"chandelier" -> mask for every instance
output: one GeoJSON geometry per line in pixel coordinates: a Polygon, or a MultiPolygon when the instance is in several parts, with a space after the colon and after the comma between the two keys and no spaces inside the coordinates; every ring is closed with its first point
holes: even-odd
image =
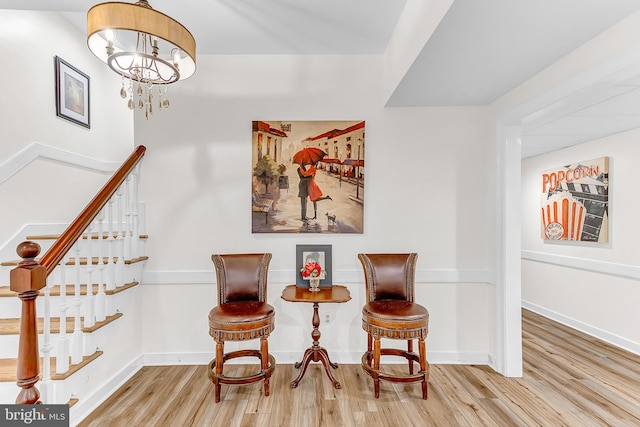
{"type": "Polygon", "coordinates": [[[184,26],[170,17],[151,8],[147,0],[140,0],[135,3],[107,2],[93,6],[87,13],[87,22],[88,46],[92,53],[122,77],[121,97],[128,100],[128,108],[144,109],[146,119],[152,114],[155,106],[159,109],[168,108],[167,85],[190,77],[195,71],[195,57],[196,46],[194,38],[184,26]]]}

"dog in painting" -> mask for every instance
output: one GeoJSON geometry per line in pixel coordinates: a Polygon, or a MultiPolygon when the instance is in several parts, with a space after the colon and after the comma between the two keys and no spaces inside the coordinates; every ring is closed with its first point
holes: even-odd
{"type": "Polygon", "coordinates": [[[330,215],[329,212],[326,212],[325,216],[326,215],[328,219],[328,225],[332,224],[335,225],[336,223],[336,215],[330,215]]]}

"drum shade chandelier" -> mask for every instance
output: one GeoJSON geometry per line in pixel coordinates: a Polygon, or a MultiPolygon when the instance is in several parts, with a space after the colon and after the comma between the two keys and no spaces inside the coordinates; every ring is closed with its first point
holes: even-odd
{"type": "Polygon", "coordinates": [[[87,13],[87,44],[92,53],[122,77],[121,97],[128,100],[128,108],[144,109],[147,118],[153,113],[154,105],[159,109],[168,108],[167,85],[190,77],[195,71],[196,46],[194,37],[183,25],[170,17],[153,9],[146,0],[140,0],[135,3],[107,2],[93,6],[87,13]]]}

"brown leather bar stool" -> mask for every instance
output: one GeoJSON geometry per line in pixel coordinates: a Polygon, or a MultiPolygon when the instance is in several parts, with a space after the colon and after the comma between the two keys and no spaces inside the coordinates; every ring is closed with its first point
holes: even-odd
{"type": "Polygon", "coordinates": [[[216,357],[209,363],[208,376],[215,386],[215,403],[220,401],[221,384],[232,385],[241,385],[264,380],[264,395],[269,397],[269,380],[275,369],[275,358],[268,353],[268,337],[275,327],[274,320],[275,312],[273,307],[265,302],[266,296],[268,266],[272,256],[269,252],[262,254],[247,254],[211,255],[216,270],[218,294],[218,305],[209,312],[209,333],[216,342],[216,357]],[[229,377],[223,374],[223,363],[230,359],[250,356],[257,357],[261,360],[260,371],[256,374],[239,377],[229,377]],[[224,341],[244,341],[258,338],[261,340],[260,350],[240,350],[224,353],[224,341]]]}
{"type": "Polygon", "coordinates": [[[426,349],[425,342],[428,332],[429,313],[424,307],[414,302],[415,286],[415,269],[417,254],[357,254],[364,268],[367,301],[362,310],[362,326],[368,335],[368,350],[363,354],[361,363],[365,372],[373,378],[375,398],[379,398],[380,380],[404,383],[422,381],[422,398],[427,399],[428,391],[429,365],[426,358],[426,349]],[[380,355],[402,356],[408,360],[409,368],[409,375],[393,374],[380,370],[380,355]],[[407,341],[407,351],[395,348],[381,348],[381,338],[407,341]],[[418,341],[419,355],[413,351],[413,339],[418,341]],[[420,365],[419,373],[414,373],[414,361],[420,365]]]}

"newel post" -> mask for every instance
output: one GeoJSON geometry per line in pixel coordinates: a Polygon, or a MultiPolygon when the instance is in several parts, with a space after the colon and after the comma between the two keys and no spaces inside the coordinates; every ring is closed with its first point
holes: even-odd
{"type": "Polygon", "coordinates": [[[40,393],[35,384],[40,380],[39,369],[39,354],[37,328],[36,301],[40,290],[46,286],[46,268],[40,265],[35,259],[40,253],[40,247],[36,242],[26,241],[18,245],[17,253],[23,259],[10,273],[10,289],[18,293],[18,297],[22,300],[22,308],[17,368],[17,384],[21,389],[16,400],[16,404],[30,404],[39,403],[40,393]]]}

